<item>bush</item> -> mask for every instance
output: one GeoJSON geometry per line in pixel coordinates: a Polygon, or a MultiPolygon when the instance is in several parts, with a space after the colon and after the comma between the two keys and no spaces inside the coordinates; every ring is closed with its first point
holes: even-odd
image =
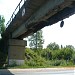
{"type": "Polygon", "coordinates": [[[75,54],[72,55],[73,64],[75,65],[75,54]]]}
{"type": "Polygon", "coordinates": [[[0,52],[0,67],[1,69],[6,62],[6,58],[7,56],[2,52],[0,52]]]}
{"type": "Polygon", "coordinates": [[[41,56],[45,58],[47,60],[51,60],[52,58],[52,52],[48,47],[47,49],[43,49],[41,53],[41,56]]]}
{"type": "Polygon", "coordinates": [[[35,51],[28,48],[25,50],[25,64],[27,64],[29,66],[44,66],[45,61],[44,58],[43,58],[36,53],[35,51]]]}
{"type": "Polygon", "coordinates": [[[51,61],[50,65],[55,66],[60,66],[61,62],[61,60],[54,60],[52,61],[51,61]]]}
{"type": "Polygon", "coordinates": [[[65,48],[64,51],[64,59],[67,60],[71,60],[73,52],[73,50],[69,48],[65,48]]]}
{"type": "Polygon", "coordinates": [[[52,59],[56,60],[55,59],[61,60],[63,59],[66,60],[71,60],[72,58],[73,50],[72,50],[68,48],[64,48],[62,49],[57,50],[53,51],[52,52],[52,59]]]}

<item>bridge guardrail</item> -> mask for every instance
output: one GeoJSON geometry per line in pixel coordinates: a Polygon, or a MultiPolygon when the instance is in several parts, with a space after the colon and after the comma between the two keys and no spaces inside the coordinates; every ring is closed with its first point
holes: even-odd
{"type": "Polygon", "coordinates": [[[20,2],[13,13],[9,21],[7,22],[6,27],[7,28],[10,24],[14,18],[17,13],[18,13],[25,2],[27,0],[21,0],[20,2]]]}

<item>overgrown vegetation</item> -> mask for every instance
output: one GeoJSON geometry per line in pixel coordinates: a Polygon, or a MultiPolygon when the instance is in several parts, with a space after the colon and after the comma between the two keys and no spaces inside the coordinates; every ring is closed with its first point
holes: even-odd
{"type": "Polygon", "coordinates": [[[75,51],[69,48],[65,48],[57,50],[51,50],[47,48],[45,49],[34,51],[36,50],[32,50],[28,48],[27,48],[25,52],[25,64],[30,67],[45,67],[58,66],[74,66],[75,64],[75,53],[74,55],[75,51]]]}
{"type": "Polygon", "coordinates": [[[0,39],[0,68],[4,68],[4,66],[3,65],[7,63],[6,59],[7,60],[8,53],[7,49],[4,48],[4,40],[2,39],[0,39]]]}
{"type": "Polygon", "coordinates": [[[5,24],[4,26],[5,21],[4,16],[0,15],[0,33],[2,36],[2,32],[3,34],[5,30],[5,24]]]}
{"type": "Polygon", "coordinates": [[[6,62],[7,54],[7,50],[4,49],[4,43],[5,45],[4,40],[3,38],[2,35],[4,33],[5,29],[5,24],[4,26],[5,21],[4,16],[0,15],[0,68],[3,68],[3,66],[6,62]]]}
{"type": "Polygon", "coordinates": [[[36,50],[33,50],[29,48],[26,48],[25,51],[25,64],[21,66],[13,66],[15,67],[11,66],[14,68],[38,68],[43,67],[41,68],[50,67],[60,67],[58,66],[63,67],[67,66],[65,67],[70,66],[74,66],[75,64],[75,53],[74,49],[67,47],[62,48],[60,50],[60,48],[57,50],[52,50],[48,48],[39,50],[40,49],[36,50]]]}

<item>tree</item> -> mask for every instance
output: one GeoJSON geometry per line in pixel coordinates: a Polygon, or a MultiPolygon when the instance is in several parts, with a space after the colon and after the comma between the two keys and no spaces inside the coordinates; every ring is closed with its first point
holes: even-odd
{"type": "Polygon", "coordinates": [[[31,36],[29,38],[29,44],[30,48],[35,49],[42,49],[43,47],[44,40],[42,34],[42,30],[38,31],[31,36]]]}
{"type": "Polygon", "coordinates": [[[70,60],[72,58],[73,50],[73,49],[68,48],[64,48],[64,59],[66,60],[70,60]]]}
{"type": "Polygon", "coordinates": [[[51,43],[46,47],[49,48],[51,50],[58,50],[59,49],[59,45],[54,42],[55,43],[51,43]]]}
{"type": "Polygon", "coordinates": [[[72,58],[73,64],[75,64],[75,50],[72,56],[72,58]]]}
{"type": "MultiPolygon", "coordinates": [[[[4,39],[0,39],[0,67],[1,68],[6,61],[7,55],[5,52],[6,50],[4,52],[4,39]]],[[[0,38],[1,38],[2,33],[5,31],[5,27],[4,24],[5,20],[3,16],[1,14],[0,16],[0,38]]]]}
{"type": "Polygon", "coordinates": [[[5,20],[3,16],[1,14],[0,17],[0,34],[2,34],[5,30],[5,25],[4,24],[5,20]]]}
{"type": "Polygon", "coordinates": [[[74,46],[70,45],[66,45],[66,49],[67,48],[74,50],[75,49],[74,46]]]}
{"type": "Polygon", "coordinates": [[[41,56],[45,58],[47,60],[51,60],[52,58],[52,50],[51,50],[47,48],[45,50],[44,48],[41,52],[41,56]]]}

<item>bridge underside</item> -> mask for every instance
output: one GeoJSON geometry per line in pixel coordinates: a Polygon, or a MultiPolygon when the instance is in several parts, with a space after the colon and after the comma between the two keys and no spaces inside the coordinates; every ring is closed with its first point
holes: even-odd
{"type": "Polygon", "coordinates": [[[46,26],[48,26],[58,22],[59,21],[63,20],[63,19],[67,18],[75,13],[75,0],[37,0],[39,1],[31,0],[27,0],[24,4],[20,10],[16,15],[10,24],[7,28],[4,34],[5,37],[9,37],[8,36],[12,38],[16,38],[21,39],[28,36],[28,35],[32,34],[46,26]],[[22,12],[25,8],[25,13],[26,14],[22,15],[22,12]]]}
{"type": "MultiPolygon", "coordinates": [[[[68,18],[72,15],[75,14],[75,6],[72,8],[70,8],[68,7],[57,13],[51,17],[47,19],[44,21],[39,22],[36,24],[35,22],[34,26],[30,27],[32,26],[28,26],[28,28],[27,32],[24,33],[18,37],[16,38],[19,38],[28,37],[26,36],[30,35],[43,28],[46,26],[51,26],[53,24],[57,23],[58,21],[62,21],[63,19],[68,18]]],[[[33,25],[32,23],[31,25],[33,25]]],[[[16,31],[15,30],[15,32],[16,32],[16,31]]],[[[17,32],[18,32],[18,31],[17,30],[17,32]]],[[[13,34],[14,36],[14,33],[13,34]]]]}

